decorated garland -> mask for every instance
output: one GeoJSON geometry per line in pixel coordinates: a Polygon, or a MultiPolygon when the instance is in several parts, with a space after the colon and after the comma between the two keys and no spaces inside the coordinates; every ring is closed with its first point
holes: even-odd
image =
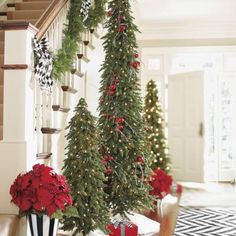
{"type": "Polygon", "coordinates": [[[105,7],[108,0],[95,0],[94,5],[95,5],[94,8],[90,8],[89,12],[89,16],[85,22],[85,24],[88,28],[93,29],[97,27],[99,23],[101,23],[103,21],[105,17],[106,11],[105,7]]]}
{"type": "Polygon", "coordinates": [[[81,10],[84,5],[84,0],[70,0],[70,8],[67,16],[68,22],[64,31],[64,37],[62,43],[62,48],[58,50],[58,52],[53,57],[53,65],[52,78],[55,80],[59,80],[61,77],[61,75],[70,70],[73,63],[73,60],[75,56],[77,51],[78,43],[80,40],[80,35],[86,28],[93,29],[97,27],[99,23],[101,23],[105,17],[106,13],[105,6],[107,0],[94,0],[94,7],[90,7],[88,12],[88,16],[84,22],[84,14],[81,15],[81,10]]]}

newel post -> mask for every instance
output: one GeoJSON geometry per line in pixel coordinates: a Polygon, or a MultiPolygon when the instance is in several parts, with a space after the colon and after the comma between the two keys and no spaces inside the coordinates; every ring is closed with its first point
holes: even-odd
{"type": "MultiPolygon", "coordinates": [[[[9,188],[16,176],[20,173],[30,169],[36,161],[35,128],[35,121],[34,117],[35,113],[34,109],[34,86],[32,69],[33,63],[33,59],[32,40],[37,31],[37,29],[28,23],[3,24],[2,27],[5,32],[4,59],[4,97],[3,104],[4,108],[3,113],[3,141],[0,142],[0,153],[1,159],[0,174],[1,184],[0,193],[1,197],[0,212],[11,213],[17,213],[18,209],[10,203],[10,199],[9,188]]],[[[22,223],[18,235],[27,235],[25,223],[22,223]]]]}

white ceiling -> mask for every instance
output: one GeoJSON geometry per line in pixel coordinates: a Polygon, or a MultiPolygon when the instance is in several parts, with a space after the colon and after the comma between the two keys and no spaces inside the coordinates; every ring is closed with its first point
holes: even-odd
{"type": "Polygon", "coordinates": [[[141,23],[161,22],[162,23],[174,22],[199,21],[227,21],[236,20],[236,0],[134,0],[132,4],[138,22],[141,23]]]}

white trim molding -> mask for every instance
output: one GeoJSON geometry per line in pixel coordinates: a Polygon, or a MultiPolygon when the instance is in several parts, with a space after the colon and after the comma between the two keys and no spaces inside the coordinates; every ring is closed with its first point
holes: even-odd
{"type": "Polygon", "coordinates": [[[216,21],[201,22],[203,21],[195,22],[154,22],[139,22],[139,27],[142,33],[137,35],[138,40],[163,40],[172,39],[170,40],[179,39],[229,39],[236,38],[236,21],[226,21],[214,20],[216,21]]]}

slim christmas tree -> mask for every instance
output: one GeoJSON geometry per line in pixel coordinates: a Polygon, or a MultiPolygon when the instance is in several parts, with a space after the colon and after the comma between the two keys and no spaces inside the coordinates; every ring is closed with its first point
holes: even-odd
{"type": "Polygon", "coordinates": [[[95,119],[87,109],[87,105],[84,99],[80,99],[79,103],[75,109],[75,114],[69,123],[68,130],[69,131],[66,137],[68,141],[67,152],[67,159],[65,159],[63,169],[71,188],[74,206],[77,208],[79,215],[78,217],[65,218],[63,222],[63,230],[70,230],[75,229],[73,236],[80,232],[84,235],[88,234],[92,230],[99,228],[104,229],[104,227],[108,221],[108,211],[105,200],[106,196],[103,190],[105,178],[105,169],[103,165],[101,156],[98,151],[99,145],[97,128],[95,126],[95,119]]]}
{"type": "Polygon", "coordinates": [[[106,190],[109,194],[108,200],[109,206],[114,214],[119,213],[124,216],[128,211],[139,209],[150,204],[151,205],[149,194],[149,187],[146,183],[145,176],[147,169],[145,166],[145,162],[148,157],[145,147],[145,136],[144,123],[141,116],[142,108],[138,75],[140,65],[135,33],[138,31],[137,27],[133,22],[133,18],[131,15],[131,8],[128,0],[110,0],[108,8],[108,14],[109,18],[105,25],[108,31],[104,38],[105,61],[102,67],[102,78],[100,90],[101,94],[99,109],[100,115],[99,124],[101,132],[102,142],[101,152],[103,156],[103,161],[106,168],[109,179],[106,190]]]}
{"type": "Polygon", "coordinates": [[[148,82],[147,87],[147,94],[145,98],[145,115],[144,115],[146,122],[147,126],[148,138],[151,148],[152,152],[153,153],[155,157],[151,163],[151,167],[154,171],[154,169],[159,168],[163,170],[168,173],[170,170],[170,160],[167,151],[166,141],[164,133],[162,111],[161,106],[158,95],[157,87],[154,81],[152,80],[148,82]]]}

